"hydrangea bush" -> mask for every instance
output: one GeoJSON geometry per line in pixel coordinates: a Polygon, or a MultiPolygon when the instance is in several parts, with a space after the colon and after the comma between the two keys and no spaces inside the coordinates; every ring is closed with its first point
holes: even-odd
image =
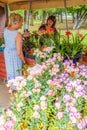
{"type": "Polygon", "coordinates": [[[7,85],[9,87],[9,91],[11,94],[11,107],[16,117],[16,122],[14,128],[14,130],[86,130],[87,128],[87,66],[83,65],[80,65],[78,62],[76,66],[71,61],[67,61],[67,60],[63,62],[63,57],[58,53],[54,53],[52,57],[45,59],[47,60],[41,64],[43,65],[37,64],[35,66],[27,68],[27,76],[25,77],[18,77],[14,80],[10,80],[7,85]],[[16,90],[14,93],[14,97],[13,94],[13,89],[12,91],[13,86],[16,86],[16,90]]]}

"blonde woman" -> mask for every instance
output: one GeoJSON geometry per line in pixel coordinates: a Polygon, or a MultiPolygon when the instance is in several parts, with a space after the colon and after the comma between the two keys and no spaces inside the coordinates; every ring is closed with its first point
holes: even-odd
{"type": "Polygon", "coordinates": [[[4,35],[5,45],[4,54],[6,67],[7,75],[7,80],[13,79],[17,76],[21,76],[22,74],[22,72],[17,70],[22,69],[22,63],[26,63],[25,62],[24,56],[22,50],[22,36],[18,31],[22,26],[23,19],[21,15],[14,13],[13,12],[10,16],[9,21],[10,19],[8,27],[7,26],[4,30],[4,35]]]}

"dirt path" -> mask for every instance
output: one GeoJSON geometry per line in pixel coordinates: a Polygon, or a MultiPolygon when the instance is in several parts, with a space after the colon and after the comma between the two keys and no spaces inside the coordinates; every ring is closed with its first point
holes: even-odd
{"type": "Polygon", "coordinates": [[[0,105],[1,105],[5,108],[9,107],[10,105],[10,96],[8,92],[8,87],[7,89],[6,85],[3,80],[0,79],[0,105]]]}

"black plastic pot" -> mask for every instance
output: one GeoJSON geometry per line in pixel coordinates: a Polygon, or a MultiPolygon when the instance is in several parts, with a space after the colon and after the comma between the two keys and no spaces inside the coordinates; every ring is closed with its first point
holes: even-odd
{"type": "Polygon", "coordinates": [[[78,52],[73,58],[71,54],[67,54],[68,56],[69,57],[65,56],[64,58],[64,62],[66,60],[73,60],[73,62],[75,65],[78,61],[79,63],[79,60],[82,56],[82,52],[78,52]]]}
{"type": "Polygon", "coordinates": [[[24,56],[27,58],[34,59],[35,61],[35,56],[31,54],[29,54],[26,52],[24,52],[24,56]]]}

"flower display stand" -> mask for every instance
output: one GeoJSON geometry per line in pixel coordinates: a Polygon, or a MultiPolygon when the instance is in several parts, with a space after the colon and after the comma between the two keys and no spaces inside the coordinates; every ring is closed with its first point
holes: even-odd
{"type": "Polygon", "coordinates": [[[0,78],[4,80],[6,80],[7,76],[6,75],[6,69],[5,64],[4,55],[3,51],[0,51],[0,78]]]}

